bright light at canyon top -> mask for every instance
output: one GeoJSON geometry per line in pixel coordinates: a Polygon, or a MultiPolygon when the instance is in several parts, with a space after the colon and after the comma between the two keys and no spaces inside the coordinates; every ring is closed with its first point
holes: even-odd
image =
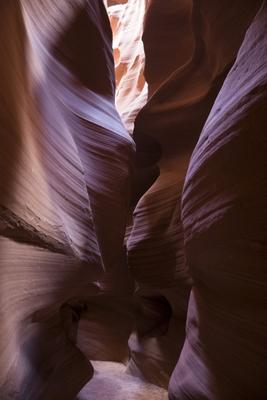
{"type": "Polygon", "coordinates": [[[129,0],[127,1],[105,1],[110,21],[113,34],[113,46],[115,66],[116,84],[116,105],[126,128],[130,134],[132,133],[135,118],[139,110],[143,107],[147,100],[148,92],[147,85],[145,81],[144,74],[145,57],[142,39],[146,4],[146,0],[129,0]]]}

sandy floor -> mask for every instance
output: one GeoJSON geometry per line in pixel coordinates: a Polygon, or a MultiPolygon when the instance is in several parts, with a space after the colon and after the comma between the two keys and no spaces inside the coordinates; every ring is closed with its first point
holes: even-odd
{"type": "Polygon", "coordinates": [[[147,383],[145,383],[139,379],[125,373],[125,367],[123,364],[111,362],[93,362],[95,373],[94,377],[79,394],[77,400],[168,400],[168,396],[167,391],[154,385],[147,383]]]}

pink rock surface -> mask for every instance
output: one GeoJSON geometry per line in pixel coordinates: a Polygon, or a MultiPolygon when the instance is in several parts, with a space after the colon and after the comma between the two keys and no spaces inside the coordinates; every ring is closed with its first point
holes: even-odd
{"type": "Polygon", "coordinates": [[[128,132],[132,133],[134,126],[135,117],[140,110],[146,103],[148,94],[148,88],[144,76],[144,67],[145,59],[142,38],[143,33],[144,17],[147,4],[147,0],[129,0],[126,2],[116,2],[121,4],[113,5],[107,8],[111,23],[113,34],[113,44],[115,64],[116,84],[116,105],[121,117],[128,132]]]}
{"type": "Polygon", "coordinates": [[[134,144],[124,127],[114,105],[115,83],[111,28],[104,5],[97,0],[66,3],[48,0],[44,2],[28,1],[3,2],[0,6],[2,16],[0,51],[5,60],[0,69],[1,95],[0,113],[2,118],[0,159],[1,165],[1,251],[0,255],[1,275],[1,300],[0,367],[1,399],[8,397],[26,400],[73,398],[92,375],[93,369],[75,344],[75,326],[71,321],[80,310],[74,299],[81,301],[98,291],[128,291],[128,285],[124,240],[130,189],[134,144]],[[61,310],[63,303],[70,303],[61,310]]]}
{"type": "Polygon", "coordinates": [[[187,175],[182,200],[182,218],[185,235],[186,253],[194,284],[190,299],[187,324],[187,335],[184,347],[170,383],[170,399],[228,399],[265,399],[267,394],[266,349],[266,284],[266,231],[267,227],[266,202],[267,177],[266,150],[267,59],[267,7],[265,2],[247,32],[234,65],[228,75],[212,109],[193,154],[187,175]]]}
{"type": "Polygon", "coordinates": [[[171,371],[179,356],[179,350],[183,344],[184,322],[187,310],[187,299],[190,281],[184,249],[184,234],[181,219],[181,194],[188,165],[192,152],[215,99],[230,68],[233,63],[246,31],[261,3],[244,3],[240,1],[211,2],[206,1],[188,2],[172,2],[172,13],[181,22],[178,26],[174,23],[170,24],[170,10],[166,11],[164,3],[155,0],[150,2],[144,32],[145,49],[148,53],[145,70],[146,78],[151,84],[152,96],[136,118],[134,135],[137,145],[137,163],[140,186],[150,180],[153,183],[147,191],[144,184],[144,194],[140,199],[135,209],[133,227],[128,241],[129,259],[129,266],[141,289],[141,296],[152,296],[162,295],[169,301],[176,324],[176,347],[170,330],[153,346],[154,339],[147,336],[137,338],[130,344],[136,369],[154,382],[160,381],[160,370],[171,371]],[[172,45],[163,48],[163,44],[157,47],[153,41],[153,24],[160,20],[161,15],[163,20],[158,24],[157,37],[166,36],[174,38],[172,45]],[[165,57],[173,62],[156,63],[164,50],[165,57]],[[183,55],[181,44],[183,36],[189,47],[183,55]],[[156,373],[152,372],[151,363],[157,363],[156,373]],[[165,339],[168,343],[167,347],[159,344],[165,339]],[[160,354],[155,357],[158,348],[163,349],[160,354]],[[173,59],[172,55],[175,49],[178,56],[173,59]],[[144,359],[144,348],[149,348],[144,359]],[[180,40],[174,40],[178,35],[180,40]]]}
{"type": "Polygon", "coordinates": [[[16,0],[0,2],[1,19],[0,34],[0,314],[0,400],[149,399],[166,399],[168,388],[170,400],[267,400],[265,361],[267,357],[266,241],[267,221],[266,209],[267,167],[266,159],[267,97],[267,2],[259,0],[125,0],[16,0]]]}

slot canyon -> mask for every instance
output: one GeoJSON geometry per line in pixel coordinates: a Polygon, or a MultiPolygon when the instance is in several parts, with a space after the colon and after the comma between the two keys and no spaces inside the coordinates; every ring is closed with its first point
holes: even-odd
{"type": "Polygon", "coordinates": [[[267,0],[0,0],[0,396],[1,400],[267,400],[267,0]]]}

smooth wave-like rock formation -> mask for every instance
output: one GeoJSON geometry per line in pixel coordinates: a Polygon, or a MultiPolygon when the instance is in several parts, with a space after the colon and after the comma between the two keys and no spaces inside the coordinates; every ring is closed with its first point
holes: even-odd
{"type": "MultiPolygon", "coordinates": [[[[161,1],[151,1],[148,9],[144,34],[145,49],[149,49],[146,61],[145,75],[153,94],[148,102],[138,115],[135,123],[134,138],[137,144],[137,163],[140,185],[150,179],[153,183],[150,187],[140,199],[134,213],[134,223],[128,243],[129,255],[129,266],[141,289],[140,296],[152,296],[162,295],[170,303],[174,319],[178,322],[176,348],[177,349],[183,345],[184,320],[187,310],[187,300],[190,280],[184,250],[184,235],[181,220],[181,193],[190,157],[214,101],[235,58],[245,33],[261,2],[246,3],[239,1],[231,2],[227,1],[221,2],[196,1],[172,2],[172,14],[181,24],[170,23],[170,11],[163,10],[165,6],[161,1]],[[161,15],[161,19],[157,31],[158,36],[174,37],[172,46],[164,47],[165,57],[173,62],[156,63],[156,59],[161,59],[164,44],[156,46],[153,40],[153,28],[161,15]],[[183,37],[187,45],[186,50],[183,55],[181,44],[183,37]],[[176,45],[177,58],[172,58],[176,45]],[[174,40],[178,35],[180,40],[174,40]],[[234,38],[229,44],[230,37],[234,38]]],[[[172,339],[167,340],[167,347],[157,356],[157,348],[161,348],[161,344],[152,345],[153,339],[145,335],[132,343],[133,359],[139,371],[154,382],[161,380],[160,371],[171,371],[179,355],[172,339]],[[157,363],[156,374],[151,366],[157,363]],[[144,351],[146,355],[145,361],[143,355],[144,351]]],[[[166,335],[159,342],[166,340],[166,335]]]]}
{"type": "Polygon", "coordinates": [[[0,1],[0,123],[0,400],[166,399],[175,400],[266,400],[267,300],[266,296],[267,168],[266,158],[267,100],[267,2],[260,0],[43,0],[0,1]]]}
{"type": "Polygon", "coordinates": [[[267,373],[265,366],[267,356],[266,303],[267,299],[266,260],[266,242],[267,220],[266,210],[267,190],[266,132],[267,128],[267,6],[265,2],[248,31],[234,65],[228,75],[213,107],[193,154],[187,175],[182,200],[182,219],[184,227],[187,258],[194,282],[189,305],[187,325],[187,335],[184,347],[170,383],[170,400],[198,399],[222,400],[247,399],[265,399],[267,392],[267,373]]]}
{"type": "Polygon", "coordinates": [[[0,69],[1,92],[1,209],[1,251],[0,255],[1,283],[0,381],[1,385],[1,399],[7,398],[28,400],[47,399],[72,399],[93,374],[93,368],[75,344],[77,322],[87,297],[98,292],[129,291],[124,240],[130,192],[134,144],[122,124],[114,104],[115,84],[111,29],[104,4],[98,0],[67,2],[48,1],[24,1],[1,2],[1,56],[6,58],[0,69]]]}

